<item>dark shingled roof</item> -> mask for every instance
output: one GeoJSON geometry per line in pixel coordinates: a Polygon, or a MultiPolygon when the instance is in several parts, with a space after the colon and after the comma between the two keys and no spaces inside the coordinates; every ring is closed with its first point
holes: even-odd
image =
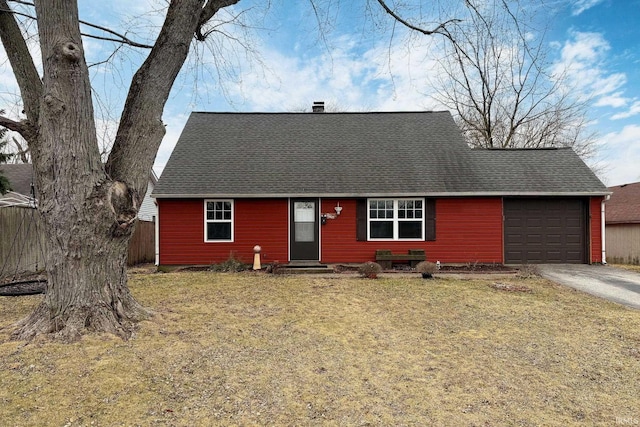
{"type": "Polygon", "coordinates": [[[31,197],[31,185],[33,177],[32,174],[32,164],[0,164],[0,172],[9,180],[11,191],[27,196],[31,197]]]}
{"type": "Polygon", "coordinates": [[[607,194],[608,190],[592,171],[571,148],[551,148],[549,149],[512,149],[472,150],[472,154],[476,157],[477,165],[485,171],[478,174],[482,189],[491,189],[498,192],[511,195],[523,195],[531,193],[556,194],[607,194]]]}
{"type": "Polygon", "coordinates": [[[213,113],[193,112],[188,121],[154,191],[154,197],[208,197],[357,196],[464,195],[510,195],[565,194],[598,195],[608,193],[606,188],[572,150],[472,150],[468,148],[449,112],[335,113],[213,113]]]}
{"type": "Polygon", "coordinates": [[[640,223],[640,182],[611,187],[609,189],[612,193],[609,200],[606,203],[606,224],[640,223]]]}

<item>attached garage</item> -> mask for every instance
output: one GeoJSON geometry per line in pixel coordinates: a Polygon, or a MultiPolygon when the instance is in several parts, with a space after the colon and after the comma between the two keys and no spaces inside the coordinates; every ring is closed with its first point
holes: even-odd
{"type": "Polygon", "coordinates": [[[505,198],[503,203],[504,215],[504,256],[506,264],[571,263],[588,263],[587,200],[580,198],[505,198]]]}

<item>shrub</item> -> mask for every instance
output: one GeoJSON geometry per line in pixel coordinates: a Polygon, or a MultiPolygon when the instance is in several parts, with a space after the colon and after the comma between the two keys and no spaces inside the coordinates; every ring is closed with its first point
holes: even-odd
{"type": "Polygon", "coordinates": [[[160,273],[170,273],[177,269],[176,268],[175,266],[159,265],[157,267],[157,271],[160,273]]]}
{"type": "Polygon", "coordinates": [[[523,264],[518,268],[518,272],[516,273],[516,277],[523,279],[527,279],[539,277],[540,276],[538,267],[536,265],[528,264],[523,264]]]}
{"type": "Polygon", "coordinates": [[[376,279],[378,274],[382,272],[382,268],[379,264],[374,262],[368,261],[360,266],[358,269],[360,276],[365,278],[376,279]]]}
{"type": "Polygon", "coordinates": [[[419,262],[416,266],[416,271],[422,273],[431,273],[431,274],[435,273],[437,269],[437,265],[435,263],[427,261],[421,261],[423,262],[419,262]]]}
{"type": "Polygon", "coordinates": [[[233,253],[231,253],[228,259],[222,263],[218,264],[212,264],[210,270],[218,272],[237,272],[244,271],[248,269],[248,265],[239,260],[234,257],[233,253]]]}
{"type": "Polygon", "coordinates": [[[421,273],[423,278],[432,278],[437,269],[437,265],[435,263],[427,261],[422,261],[416,265],[416,271],[420,273],[421,273]]]}
{"type": "Polygon", "coordinates": [[[275,260],[272,263],[266,266],[265,271],[267,273],[276,274],[280,274],[283,266],[279,261],[275,260]]]}

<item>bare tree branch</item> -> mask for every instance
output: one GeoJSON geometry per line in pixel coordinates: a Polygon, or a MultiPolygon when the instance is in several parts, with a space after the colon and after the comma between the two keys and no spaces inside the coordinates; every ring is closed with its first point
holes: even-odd
{"type": "MultiPolygon", "coordinates": [[[[247,13],[250,9],[245,9],[232,16],[228,19],[218,22],[210,29],[206,31],[202,34],[202,39],[197,38],[198,41],[202,41],[206,39],[210,35],[215,32],[221,33],[228,37],[231,37],[230,34],[219,31],[219,27],[220,28],[226,25],[240,21],[241,17],[247,13]]],[[[238,41],[238,37],[232,37],[233,41],[238,41]]],[[[202,31],[202,27],[197,30],[202,31]]]]}
{"type": "Polygon", "coordinates": [[[34,3],[32,2],[25,1],[19,0],[7,0],[13,3],[15,3],[29,6],[34,7],[35,7],[34,3]]]}
{"type": "MultiPolygon", "coordinates": [[[[120,43],[140,48],[150,49],[154,46],[133,41],[126,36],[109,28],[88,22],[89,21],[79,20],[78,22],[83,25],[109,33],[117,37],[118,38],[113,38],[87,33],[81,33],[82,36],[95,39],[120,43]]],[[[25,17],[37,21],[36,17],[25,13],[11,10],[7,7],[6,9],[2,7],[0,12],[8,12],[16,15],[25,17]]],[[[23,1],[9,0],[17,3],[33,7],[35,5],[29,2],[23,1]]]]}
{"type": "Polygon", "coordinates": [[[462,19],[450,19],[439,24],[433,30],[427,30],[411,23],[392,10],[383,0],[377,0],[386,13],[392,16],[394,20],[409,29],[425,35],[441,34],[447,38],[452,48],[452,61],[445,67],[451,84],[442,90],[445,105],[456,111],[459,124],[474,146],[494,147],[566,145],[581,144],[568,137],[563,145],[557,142],[561,134],[569,132],[565,122],[579,112],[564,96],[560,102],[556,96],[559,91],[559,84],[543,82],[543,78],[548,80],[543,66],[542,43],[534,46],[527,41],[529,29],[524,29],[525,25],[511,9],[505,0],[495,0],[500,10],[505,11],[501,18],[486,12],[492,8],[480,8],[470,0],[464,3],[469,12],[470,30],[461,30],[462,19]],[[514,56],[509,53],[514,41],[520,52],[514,56]],[[511,81],[511,91],[505,100],[506,81],[511,81]],[[513,31],[508,38],[499,33],[508,27],[513,31]],[[552,97],[563,106],[553,105],[552,97]],[[539,90],[546,86],[547,93],[539,90]]]}
{"type": "Polygon", "coordinates": [[[462,21],[458,19],[450,19],[446,21],[441,23],[436,27],[432,30],[426,30],[410,23],[401,17],[396,13],[386,4],[384,0],[377,0],[386,13],[392,16],[395,20],[403,25],[409,29],[419,32],[425,35],[441,34],[450,39],[450,34],[446,30],[447,25],[454,23],[458,23],[462,21]]]}
{"type": "MultiPolygon", "coordinates": [[[[8,57],[21,93],[25,114],[32,123],[37,123],[39,118],[40,101],[43,89],[43,85],[24,38],[18,25],[6,1],[7,0],[0,0],[0,40],[8,57]]],[[[22,132],[26,129],[23,126],[21,132],[27,140],[27,136],[22,132]]]]}
{"type": "Polygon", "coordinates": [[[208,35],[202,33],[202,29],[205,24],[221,9],[238,3],[240,0],[208,0],[205,6],[202,8],[195,32],[196,39],[199,41],[204,41],[208,35]]]}
{"type": "Polygon", "coordinates": [[[100,36],[92,34],[86,33],[81,33],[82,36],[98,40],[106,41],[110,41],[118,43],[125,44],[135,47],[148,49],[152,49],[152,45],[143,44],[141,43],[135,42],[123,36],[118,35],[123,38],[119,38],[121,39],[100,36]]]}
{"type": "Polygon", "coordinates": [[[100,65],[105,64],[111,62],[111,61],[120,50],[121,49],[123,45],[119,45],[112,51],[106,59],[94,63],[88,64],[88,67],[91,67],[100,65]]]}
{"type": "Polygon", "coordinates": [[[12,137],[12,140],[16,147],[18,151],[15,154],[17,160],[18,156],[22,162],[23,163],[30,163],[29,154],[30,149],[29,149],[28,145],[27,147],[23,147],[22,145],[16,137],[12,137]]]}
{"type": "Polygon", "coordinates": [[[585,117],[587,102],[572,96],[566,80],[562,75],[551,76],[546,70],[550,69],[545,42],[545,31],[535,31],[522,17],[519,9],[513,11],[505,0],[494,0],[493,7],[478,7],[471,2],[465,2],[468,12],[463,25],[456,25],[448,29],[452,43],[445,44],[446,55],[440,62],[443,73],[435,85],[438,100],[456,112],[456,119],[470,146],[486,148],[512,148],[571,147],[583,157],[593,154],[596,147],[594,134],[584,131],[587,124],[585,117]]]}
{"type": "Polygon", "coordinates": [[[185,40],[190,40],[194,34],[197,39],[202,35],[202,26],[222,8],[236,3],[240,0],[220,0],[207,2],[193,1],[175,1],[170,3],[163,26],[149,55],[133,77],[113,146],[106,165],[107,173],[114,179],[125,182],[136,191],[141,199],[148,181],[148,174],[165,131],[162,121],[162,112],[174,82],[187,57],[191,45],[185,40]]]}
{"type": "Polygon", "coordinates": [[[82,33],[82,35],[88,37],[100,40],[111,41],[122,43],[135,47],[150,49],[154,46],[137,42],[130,39],[124,35],[117,32],[109,28],[87,22],[88,21],[78,20],[81,24],[97,29],[116,36],[117,39],[85,33],[82,33]]]}
{"type": "Polygon", "coordinates": [[[19,133],[22,134],[29,134],[31,128],[27,122],[21,122],[10,119],[4,116],[0,116],[0,126],[19,133]]]}

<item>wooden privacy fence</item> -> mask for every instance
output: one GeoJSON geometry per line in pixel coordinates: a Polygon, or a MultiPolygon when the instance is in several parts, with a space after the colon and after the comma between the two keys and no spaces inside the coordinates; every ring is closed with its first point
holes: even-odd
{"type": "Polygon", "coordinates": [[[619,263],[640,265],[640,224],[606,224],[606,249],[607,261],[611,263],[619,263]]]}
{"type": "Polygon", "coordinates": [[[2,207],[0,211],[0,276],[10,276],[17,273],[41,271],[45,268],[45,237],[39,213],[36,209],[21,207],[2,207]]]}
{"type": "Polygon", "coordinates": [[[128,265],[133,265],[145,263],[155,262],[155,223],[153,222],[139,220],[136,226],[136,229],[129,243],[128,260],[128,265]]]}
{"type": "MultiPolygon", "coordinates": [[[[34,272],[45,269],[46,250],[45,246],[46,236],[39,214],[36,209],[20,207],[2,207],[0,211],[0,276],[9,276],[17,273],[34,272]]],[[[128,256],[128,264],[133,265],[148,262],[155,262],[155,223],[147,221],[138,221],[135,232],[130,241],[128,256]]]]}

